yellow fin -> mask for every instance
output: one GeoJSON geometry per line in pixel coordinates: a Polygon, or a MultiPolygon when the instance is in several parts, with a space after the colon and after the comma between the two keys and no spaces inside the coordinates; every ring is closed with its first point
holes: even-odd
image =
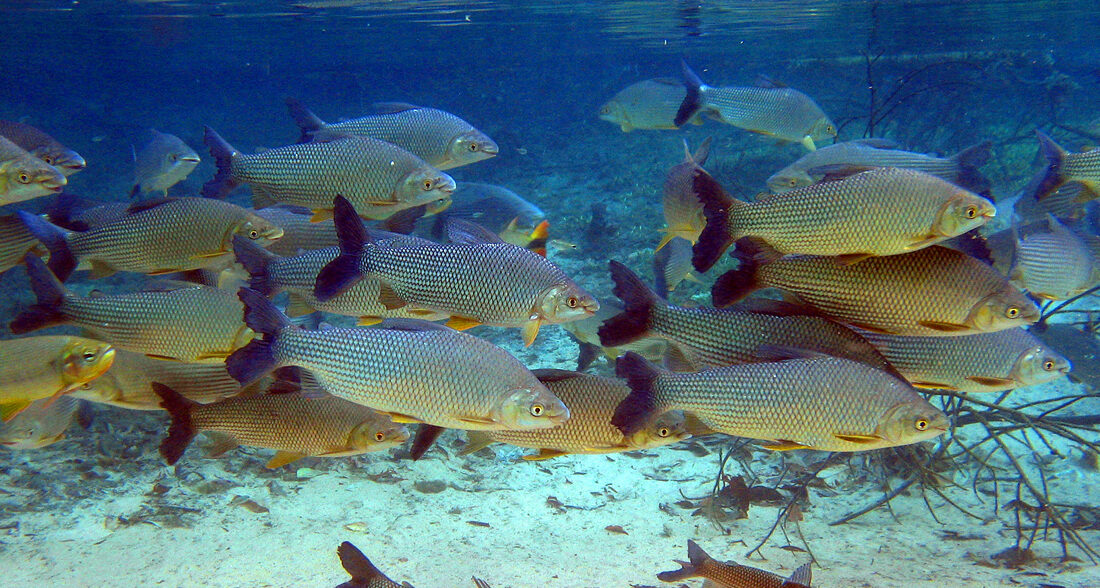
{"type": "Polygon", "coordinates": [[[323,209],[319,210],[313,210],[313,214],[310,219],[310,222],[313,223],[323,222],[333,218],[333,210],[329,209],[323,209]]]}
{"type": "Polygon", "coordinates": [[[307,315],[313,312],[315,309],[309,305],[305,297],[301,295],[290,293],[288,296],[288,303],[286,309],[287,316],[292,318],[307,315]]]}
{"type": "Polygon", "coordinates": [[[286,451],[278,451],[265,465],[266,468],[271,469],[275,469],[291,463],[307,456],[305,454],[286,451]]]}
{"type": "Polygon", "coordinates": [[[874,443],[883,440],[882,436],[874,435],[848,434],[834,434],[833,436],[838,439],[849,442],[859,444],[865,444],[874,443]]]}
{"type": "Polygon", "coordinates": [[[423,317],[438,317],[440,313],[429,309],[417,308],[411,308],[407,310],[408,314],[412,316],[423,317]]]}
{"type": "Polygon", "coordinates": [[[489,418],[475,415],[451,415],[452,417],[461,422],[477,426],[482,426],[495,424],[495,421],[489,418]]]}
{"type": "Polygon", "coordinates": [[[535,340],[538,334],[541,324],[541,319],[534,319],[525,323],[522,328],[522,335],[525,347],[529,347],[535,340]]]}
{"type": "Polygon", "coordinates": [[[801,143],[804,147],[810,151],[816,151],[817,147],[813,139],[810,135],[807,135],[802,138],[801,143]]]}
{"type": "Polygon", "coordinates": [[[0,404],[0,419],[4,422],[9,421],[31,405],[32,401],[28,400],[22,400],[8,403],[0,404]]]}
{"type": "Polygon", "coordinates": [[[1004,378],[973,376],[969,376],[966,379],[985,386],[994,387],[998,387],[1013,388],[1019,385],[1015,380],[1004,378]]]}
{"type": "Polygon", "coordinates": [[[918,324],[926,328],[944,332],[958,332],[971,330],[971,328],[965,325],[953,323],[934,321],[918,321],[918,324]]]}
{"type": "Polygon", "coordinates": [[[223,351],[213,351],[209,352],[201,353],[196,356],[194,361],[203,361],[216,359],[221,360],[225,359],[232,354],[232,351],[227,352],[223,351]]]}
{"type": "Polygon", "coordinates": [[[911,243],[905,247],[905,251],[911,251],[918,250],[943,240],[942,237],[935,235],[930,235],[922,239],[911,243]]]}
{"type": "Polygon", "coordinates": [[[655,252],[659,251],[673,239],[677,236],[670,228],[666,229],[666,233],[655,248],[655,252]]]}
{"type": "Polygon", "coordinates": [[[924,390],[939,390],[958,391],[957,387],[946,384],[931,382],[910,382],[912,387],[924,390]]]}
{"type": "Polygon", "coordinates": [[[381,323],[383,319],[381,317],[371,316],[363,316],[358,319],[356,323],[357,326],[372,326],[381,323]]]}
{"type": "Polygon", "coordinates": [[[841,265],[848,266],[854,265],[873,256],[868,253],[856,253],[852,254],[841,255],[837,257],[837,260],[841,265]]]}
{"type": "Polygon", "coordinates": [[[174,361],[178,362],[183,361],[179,359],[179,358],[161,355],[156,354],[152,354],[146,353],[145,356],[153,359],[167,361],[174,361]]]}
{"type": "Polygon", "coordinates": [[[114,275],[117,271],[115,268],[106,263],[99,260],[93,260],[90,262],[91,268],[91,276],[96,279],[107,277],[114,275]]]}
{"type": "Polygon", "coordinates": [[[406,414],[389,412],[388,414],[394,423],[403,424],[420,424],[424,422],[423,420],[406,414]]]}
{"type": "Polygon", "coordinates": [[[540,461],[554,458],[569,454],[569,452],[553,449],[545,448],[541,448],[537,454],[525,455],[521,458],[526,461],[540,461]]]}
{"type": "Polygon", "coordinates": [[[780,439],[761,445],[763,448],[774,451],[785,451],[801,449],[809,449],[810,446],[793,441],[780,439]]]}
{"type": "Polygon", "coordinates": [[[543,220],[535,227],[529,236],[529,240],[543,239],[547,239],[549,235],[549,221],[543,220]]]}
{"type": "Polygon", "coordinates": [[[488,431],[480,431],[475,430],[471,431],[467,431],[467,443],[459,453],[459,455],[467,455],[478,451],[497,442],[488,431]]]}
{"type": "Polygon", "coordinates": [[[481,325],[481,322],[471,318],[457,316],[453,316],[445,323],[446,326],[459,331],[467,330],[467,329],[481,325]]]}

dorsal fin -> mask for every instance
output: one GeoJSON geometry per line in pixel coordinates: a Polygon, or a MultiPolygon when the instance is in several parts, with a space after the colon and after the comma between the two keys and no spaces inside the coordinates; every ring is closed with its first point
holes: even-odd
{"type": "Polygon", "coordinates": [[[534,375],[543,383],[563,381],[579,377],[584,377],[584,374],[577,372],[567,370],[547,368],[531,370],[534,375]]]}
{"type": "Polygon", "coordinates": [[[754,82],[754,86],[761,88],[771,88],[769,89],[788,88],[787,84],[775,80],[764,74],[758,74],[754,82]]]}
{"type": "Polygon", "coordinates": [[[445,229],[447,238],[451,243],[460,244],[504,243],[497,234],[482,226],[463,219],[454,217],[450,217],[446,220],[445,229]]]}
{"type": "Polygon", "coordinates": [[[408,103],[402,102],[378,102],[371,105],[377,114],[391,114],[422,108],[422,107],[408,103]]]}
{"type": "Polygon", "coordinates": [[[136,213],[152,209],[159,206],[178,200],[178,198],[166,197],[158,198],[134,202],[127,210],[128,213],[136,213]]]}

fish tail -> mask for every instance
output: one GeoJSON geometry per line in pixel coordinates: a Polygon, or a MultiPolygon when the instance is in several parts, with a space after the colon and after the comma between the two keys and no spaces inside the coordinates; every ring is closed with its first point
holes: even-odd
{"type": "Polygon", "coordinates": [[[17,214],[29,232],[44,245],[50,252],[49,268],[58,279],[63,282],[70,276],[77,266],[77,261],[74,254],[67,241],[67,231],[35,215],[25,211],[18,211],[17,214]]]}
{"type": "Polygon", "coordinates": [[[704,567],[713,560],[701,547],[692,540],[688,540],[688,552],[689,562],[678,562],[681,566],[680,570],[662,572],[657,575],[657,578],[665,582],[670,582],[699,577],[704,577],[705,572],[704,567]]]}
{"type": "Polygon", "coordinates": [[[613,292],[624,304],[624,311],[605,321],[598,331],[602,345],[610,347],[622,345],[644,337],[649,331],[649,321],[655,305],[663,304],[655,293],[646,286],[644,282],[624,265],[613,260],[609,264],[612,278],[615,285],[613,292]]]}
{"type": "Polygon", "coordinates": [[[677,112],[674,123],[677,127],[681,126],[696,115],[703,105],[702,100],[702,92],[705,85],[699,76],[683,60],[681,61],[683,80],[684,85],[687,91],[686,95],[677,112]]]}
{"type": "Polygon", "coordinates": [[[955,154],[951,159],[955,162],[959,169],[954,182],[962,187],[984,196],[991,195],[991,182],[977,169],[987,163],[991,155],[992,142],[987,140],[964,149],[955,154]]]}
{"type": "Polygon", "coordinates": [[[25,258],[26,267],[32,290],[37,298],[37,303],[20,314],[10,323],[9,328],[13,334],[22,334],[44,328],[65,323],[68,319],[61,311],[64,299],[68,294],[62,283],[56,278],[38,257],[28,254],[25,258]]]}
{"type": "Polygon", "coordinates": [[[192,411],[199,404],[185,397],[171,388],[158,382],[152,382],[152,389],[161,399],[160,406],[168,412],[171,418],[171,422],[167,435],[160,445],[160,453],[168,465],[173,465],[179,460],[197,433],[191,418],[192,411]]]}
{"type": "Polygon", "coordinates": [[[50,223],[63,228],[76,231],[84,231],[90,228],[86,223],[72,220],[76,214],[90,208],[91,204],[78,196],[68,193],[63,193],[58,195],[56,199],[45,208],[43,212],[50,223]]]}
{"type": "Polygon", "coordinates": [[[731,270],[720,276],[712,287],[712,304],[716,307],[725,307],[741,300],[761,287],[756,276],[764,256],[763,249],[750,239],[740,239],[733,256],[738,260],[738,269],[731,270]]]}
{"type": "Polygon", "coordinates": [[[287,97],[285,101],[289,114],[299,128],[301,132],[298,142],[303,143],[310,142],[314,132],[322,129],[326,123],[305,107],[303,103],[297,99],[292,97],[287,97]]]}
{"type": "Polygon", "coordinates": [[[314,295],[319,301],[324,302],[343,292],[362,277],[360,269],[360,258],[367,241],[368,236],[360,218],[349,201],[340,195],[334,201],[334,222],[342,253],[320,271],[315,282],[314,295]]]}
{"type": "Polygon", "coordinates": [[[616,375],[627,381],[632,392],[617,406],[611,421],[625,436],[629,437],[643,428],[651,418],[661,411],[655,396],[654,385],[661,372],[655,366],[636,353],[628,352],[618,358],[616,364],[616,375]]]}
{"type": "Polygon", "coordinates": [[[694,154],[687,150],[687,144],[685,139],[685,149],[687,161],[690,161],[701,167],[705,164],[710,154],[713,136],[707,136],[704,140],[697,148],[694,154]]]}
{"type": "Polygon", "coordinates": [[[1045,167],[1035,176],[1025,190],[1024,195],[1031,194],[1035,200],[1042,200],[1054,192],[1069,179],[1064,174],[1064,161],[1066,154],[1065,150],[1056,143],[1049,136],[1036,129],[1036,133],[1040,147],[1040,152],[1046,163],[1045,167]]]}
{"type": "Polygon", "coordinates": [[[228,143],[209,126],[204,126],[204,144],[208,147],[216,165],[216,172],[214,178],[205,184],[202,189],[202,195],[208,198],[223,199],[241,183],[234,177],[232,169],[234,158],[240,153],[228,143]]]}
{"type": "Polygon", "coordinates": [[[236,235],[233,239],[233,247],[236,258],[249,274],[249,288],[256,291],[265,296],[271,296],[278,292],[269,271],[269,266],[271,262],[279,257],[240,235],[236,235]]]}
{"type": "Polygon", "coordinates": [[[381,571],[377,569],[363,553],[351,543],[344,541],[338,548],[338,555],[345,570],[352,578],[351,584],[357,586],[366,586],[376,579],[388,579],[381,571]]]}
{"type": "Polygon", "coordinates": [[[290,320],[281,312],[262,294],[247,288],[241,288],[237,295],[245,306],[244,319],[246,325],[254,331],[263,335],[262,340],[255,339],[233,353],[226,360],[226,367],[229,374],[243,386],[248,386],[264,375],[281,366],[275,356],[274,351],[280,335],[287,328],[292,326],[290,320]]]}
{"type": "Polygon", "coordinates": [[[706,223],[693,249],[692,263],[696,270],[702,272],[709,270],[736,239],[734,228],[731,224],[731,212],[743,204],[728,195],[713,177],[703,170],[699,169],[694,173],[693,188],[697,198],[703,204],[706,223]]]}

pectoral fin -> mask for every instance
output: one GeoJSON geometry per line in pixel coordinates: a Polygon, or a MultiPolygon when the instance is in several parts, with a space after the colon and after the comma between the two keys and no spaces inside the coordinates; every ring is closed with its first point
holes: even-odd
{"type": "Polygon", "coordinates": [[[760,445],[764,448],[773,451],[785,451],[801,449],[810,449],[810,446],[793,441],[780,439],[760,445]]]}
{"type": "Polygon", "coordinates": [[[208,259],[220,257],[226,255],[226,251],[216,251],[212,252],[198,253],[191,256],[192,259],[208,259]]]}
{"type": "Polygon", "coordinates": [[[482,323],[478,320],[466,317],[456,316],[452,316],[445,324],[446,326],[455,330],[462,331],[481,325],[482,323]]]}
{"type": "Polygon", "coordinates": [[[848,434],[834,434],[835,438],[852,443],[861,444],[869,444],[878,442],[883,440],[882,436],[874,435],[848,434]]]}
{"type": "Polygon", "coordinates": [[[424,422],[423,420],[406,414],[389,412],[388,414],[394,423],[403,424],[419,424],[424,422]]]}
{"type": "Polygon", "coordinates": [[[459,455],[467,455],[478,451],[496,442],[488,431],[471,430],[473,431],[467,431],[467,443],[459,453],[459,455]]]}
{"type": "Polygon", "coordinates": [[[922,382],[911,382],[911,385],[915,388],[926,390],[939,390],[958,391],[957,387],[948,384],[933,382],[922,382]]]}
{"type": "Polygon", "coordinates": [[[535,340],[538,334],[541,324],[541,319],[534,319],[525,323],[522,328],[522,335],[525,347],[529,347],[535,340]]]}
{"type": "Polygon", "coordinates": [[[452,417],[461,422],[478,427],[482,427],[495,424],[495,421],[486,417],[474,415],[452,415],[452,417]]]}
{"type": "Polygon", "coordinates": [[[936,243],[943,240],[942,236],[934,235],[929,235],[924,238],[911,243],[905,247],[905,251],[914,251],[936,243]]]}
{"type": "Polygon", "coordinates": [[[181,361],[179,358],[161,355],[156,354],[152,354],[146,353],[145,356],[154,359],[166,361],[174,361],[178,362],[181,361]]]}
{"type": "Polygon", "coordinates": [[[959,332],[972,330],[966,325],[956,323],[952,323],[935,321],[918,321],[919,325],[930,329],[945,332],[959,332]]]}
{"type": "Polygon", "coordinates": [[[970,376],[966,378],[966,379],[984,386],[993,387],[1013,388],[1018,386],[1018,382],[1012,379],[992,377],[970,376]]]}
{"type": "Polygon", "coordinates": [[[271,469],[275,469],[296,461],[306,456],[305,454],[286,451],[278,451],[265,465],[266,468],[271,469]]]}
{"type": "Polygon", "coordinates": [[[211,431],[207,431],[206,433],[213,443],[209,446],[205,458],[216,458],[222,456],[227,452],[239,446],[239,442],[236,438],[229,434],[211,431]]]}
{"type": "Polygon", "coordinates": [[[801,143],[807,150],[812,151],[816,151],[817,147],[812,137],[807,135],[802,138],[801,143]]]}
{"type": "Polygon", "coordinates": [[[372,326],[381,323],[383,319],[379,317],[373,316],[364,316],[359,318],[356,322],[357,326],[372,326]]]}
{"type": "Polygon", "coordinates": [[[0,420],[7,422],[31,405],[31,401],[27,400],[21,400],[0,405],[0,420]]]}
{"type": "Polygon", "coordinates": [[[525,455],[521,458],[526,461],[540,461],[562,456],[570,453],[565,451],[545,448],[541,448],[537,454],[525,455]]]}

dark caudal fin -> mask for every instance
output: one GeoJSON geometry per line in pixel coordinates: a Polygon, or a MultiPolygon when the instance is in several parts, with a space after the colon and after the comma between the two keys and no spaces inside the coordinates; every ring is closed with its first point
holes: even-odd
{"type": "Polygon", "coordinates": [[[409,458],[415,461],[419,460],[433,445],[438,438],[446,429],[439,426],[424,423],[419,425],[410,448],[409,458]]]}
{"type": "Polygon", "coordinates": [[[644,337],[648,333],[650,316],[655,305],[664,304],[644,282],[624,265],[613,260],[609,264],[611,275],[615,286],[613,292],[623,303],[624,311],[605,321],[597,331],[602,344],[609,347],[622,345],[644,337]]]}
{"type": "Polygon", "coordinates": [[[334,222],[341,251],[341,255],[325,266],[318,275],[314,289],[314,295],[319,301],[324,302],[345,291],[362,277],[360,270],[360,258],[368,238],[365,227],[351,203],[345,197],[337,196],[334,201],[334,222]]]}
{"type": "Polygon", "coordinates": [[[657,575],[658,579],[667,582],[673,582],[691,578],[700,577],[704,570],[702,569],[711,559],[707,553],[692,540],[688,540],[688,552],[689,562],[678,562],[681,566],[680,570],[662,572],[657,575]]]}
{"type": "Polygon", "coordinates": [[[13,334],[22,334],[48,327],[65,323],[68,319],[60,310],[64,297],[68,294],[64,287],[37,256],[29,254],[25,257],[26,267],[32,290],[37,298],[37,303],[20,314],[10,323],[9,328],[13,334]]]}
{"type": "Polygon", "coordinates": [[[738,241],[736,249],[732,256],[738,260],[738,267],[727,272],[718,278],[712,288],[712,304],[716,307],[725,307],[741,300],[761,287],[757,279],[757,272],[764,256],[763,250],[750,239],[745,238],[738,241]]]}
{"type": "Polygon", "coordinates": [[[167,435],[160,445],[160,453],[169,465],[175,464],[183,454],[197,433],[192,422],[191,415],[192,411],[198,404],[165,385],[155,382],[151,384],[153,390],[161,399],[160,406],[169,413],[172,421],[167,435]]]}
{"type": "Polygon", "coordinates": [[[17,212],[18,217],[33,236],[45,245],[50,253],[49,268],[58,279],[63,282],[70,276],[77,266],[77,261],[66,239],[67,231],[33,214],[22,210],[17,212]]]}
{"type": "Polygon", "coordinates": [[[730,211],[739,205],[735,199],[729,196],[713,177],[704,170],[698,169],[694,171],[693,188],[697,198],[703,204],[706,223],[694,248],[692,262],[697,271],[704,272],[710,269],[720,258],[734,240],[730,228],[730,211]]]}
{"type": "Polygon", "coordinates": [[[681,61],[681,66],[684,85],[687,91],[686,95],[677,112],[674,123],[677,127],[681,126],[694,117],[702,107],[702,92],[704,84],[697,74],[687,65],[686,61],[681,61]]]}
{"type": "Polygon", "coordinates": [[[626,437],[632,435],[643,428],[658,411],[658,407],[654,390],[654,384],[659,374],[659,370],[637,353],[628,352],[618,358],[616,365],[616,374],[627,382],[631,389],[630,393],[617,407],[611,421],[612,425],[617,427],[626,437]]]}
{"type": "Polygon", "coordinates": [[[254,331],[263,335],[262,339],[255,339],[233,353],[226,360],[226,367],[229,374],[243,386],[248,386],[264,375],[280,367],[274,355],[274,347],[281,332],[285,329],[292,326],[289,319],[283,314],[262,294],[247,288],[240,288],[238,296],[245,306],[244,318],[246,325],[254,331]]]}
{"type": "Polygon", "coordinates": [[[351,543],[345,541],[337,548],[338,555],[345,570],[351,577],[351,581],[343,585],[352,588],[365,588],[377,582],[381,585],[379,581],[384,580],[391,582],[381,571],[376,568],[364,554],[351,543]]]}
{"type": "Polygon", "coordinates": [[[1044,165],[1023,191],[1024,198],[1030,196],[1036,200],[1041,200],[1052,194],[1067,181],[1063,169],[1066,152],[1048,136],[1040,131],[1036,130],[1044,165]]]}
{"type": "Polygon", "coordinates": [[[239,153],[209,126],[204,126],[204,143],[208,148],[214,160],[216,171],[214,178],[202,187],[202,196],[209,198],[223,199],[239,185],[239,181],[233,176],[232,169],[233,160],[239,153]]]}
{"type": "Polygon", "coordinates": [[[325,126],[325,122],[318,117],[308,109],[298,99],[291,97],[287,97],[285,101],[289,114],[299,128],[301,133],[298,142],[303,143],[311,141],[313,133],[321,129],[325,126]]]}
{"type": "Polygon", "coordinates": [[[254,242],[240,235],[235,235],[233,239],[233,248],[237,260],[249,274],[249,288],[256,291],[265,296],[269,297],[277,293],[275,286],[272,282],[269,271],[269,264],[280,257],[263,248],[254,242]]]}
{"type": "Polygon", "coordinates": [[[955,179],[955,183],[960,186],[985,197],[991,197],[991,183],[978,169],[987,163],[991,155],[992,142],[987,140],[962,150],[950,158],[955,161],[959,169],[958,173],[955,179]]]}

